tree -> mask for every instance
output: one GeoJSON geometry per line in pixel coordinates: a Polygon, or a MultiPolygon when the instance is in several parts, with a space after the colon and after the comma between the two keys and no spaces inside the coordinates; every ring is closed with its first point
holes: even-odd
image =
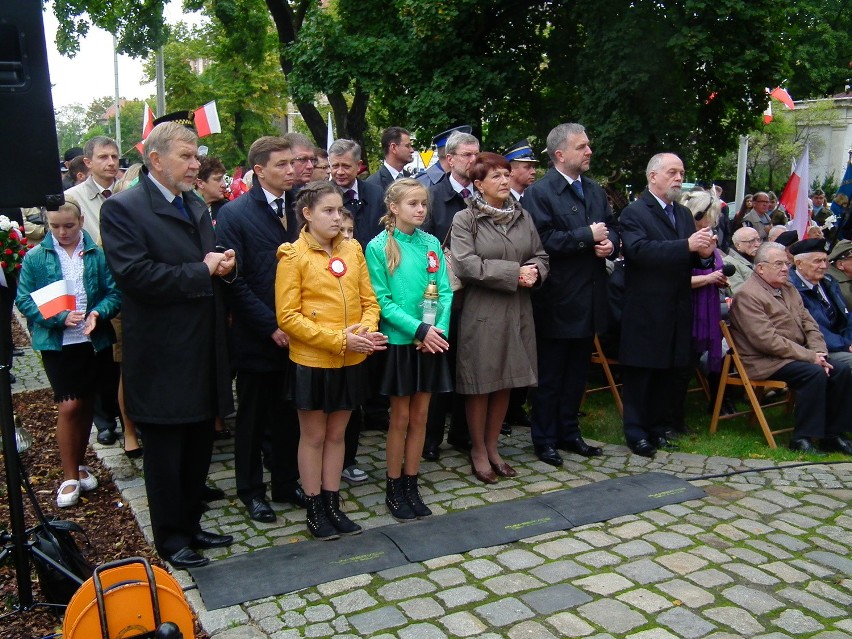
{"type": "Polygon", "coordinates": [[[72,104],[56,110],[55,115],[57,132],[58,148],[62,152],[76,146],[81,146],[85,134],[89,127],[87,123],[85,108],[79,104],[72,104]]]}

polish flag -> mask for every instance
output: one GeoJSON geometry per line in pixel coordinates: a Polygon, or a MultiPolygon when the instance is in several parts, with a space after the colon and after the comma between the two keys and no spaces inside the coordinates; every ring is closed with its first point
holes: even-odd
{"type": "Polygon", "coordinates": [[[194,125],[199,137],[204,137],[213,133],[221,133],[221,128],[215,101],[211,101],[198,109],[194,113],[194,125]]]}
{"type": "Polygon", "coordinates": [[[140,142],[135,147],[141,156],[144,152],[144,141],[152,131],[154,126],[153,124],[154,116],[153,112],[147,103],[144,103],[142,129],[142,137],[140,142]]]}
{"type": "Polygon", "coordinates": [[[779,202],[791,216],[790,230],[797,230],[799,240],[805,239],[809,222],[808,215],[809,155],[809,145],[806,145],[805,149],[780,197],[779,202]]]}
{"type": "Polygon", "coordinates": [[[332,123],[332,115],[330,110],[327,115],[327,142],[326,151],[328,151],[335,140],[332,123]]]}
{"type": "MultiPolygon", "coordinates": [[[[792,110],[796,109],[794,103],[791,97],[787,91],[781,87],[777,87],[771,91],[766,87],[766,92],[770,97],[783,103],[788,109],[792,110]]],[[[773,119],[771,99],[763,115],[764,124],[769,124],[773,119]]]]}
{"type": "Polygon", "coordinates": [[[71,311],[76,309],[76,300],[72,282],[65,280],[60,280],[42,288],[32,292],[30,295],[44,318],[48,319],[64,311],[71,311]]]}

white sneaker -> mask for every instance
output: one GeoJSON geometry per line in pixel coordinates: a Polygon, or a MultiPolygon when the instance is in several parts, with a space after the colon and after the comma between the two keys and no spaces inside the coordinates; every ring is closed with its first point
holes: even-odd
{"type": "Polygon", "coordinates": [[[351,483],[361,483],[367,480],[368,476],[366,472],[360,469],[354,464],[345,468],[341,473],[342,478],[351,483]]]}
{"type": "Polygon", "coordinates": [[[71,507],[78,503],[80,495],[80,482],[77,480],[66,480],[60,485],[56,501],[59,508],[71,507]],[[66,493],[62,491],[69,487],[74,487],[73,491],[66,493]]]}
{"type": "Polygon", "coordinates": [[[98,481],[91,468],[87,466],[82,465],[78,467],[81,474],[85,472],[87,476],[79,478],[79,487],[82,492],[89,492],[98,487],[98,481]]]}

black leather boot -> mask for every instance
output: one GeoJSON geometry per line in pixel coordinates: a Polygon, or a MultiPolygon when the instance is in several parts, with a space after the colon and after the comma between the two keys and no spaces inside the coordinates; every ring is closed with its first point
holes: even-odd
{"type": "Polygon", "coordinates": [[[338,539],[339,535],[336,529],[329,520],[320,495],[307,495],[307,526],[309,531],[314,538],[322,540],[327,540],[338,539]]]}
{"type": "Polygon", "coordinates": [[[402,522],[411,521],[417,518],[415,513],[412,509],[404,493],[403,484],[403,478],[393,478],[387,477],[386,492],[386,498],[385,503],[392,517],[396,520],[402,522]]]}
{"type": "Polygon", "coordinates": [[[342,535],[354,535],[362,532],[362,527],[351,521],[340,509],[340,504],[339,491],[330,491],[322,490],[321,495],[326,514],[333,527],[342,535]]]}
{"type": "Polygon", "coordinates": [[[403,490],[406,501],[418,520],[432,515],[432,511],[428,508],[422,500],[418,487],[418,475],[403,475],[403,490]]]}

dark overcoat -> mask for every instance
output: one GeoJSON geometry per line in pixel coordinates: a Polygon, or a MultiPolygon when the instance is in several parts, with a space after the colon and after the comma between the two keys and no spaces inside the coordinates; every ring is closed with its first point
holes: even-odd
{"type": "MultiPolygon", "coordinates": [[[[276,346],[271,337],[278,327],[275,309],[275,281],[278,262],[277,253],[279,245],[299,239],[299,229],[291,206],[284,206],[288,220],[286,230],[269,204],[259,182],[256,181],[248,193],[230,202],[221,209],[217,217],[216,235],[219,245],[235,250],[237,257],[237,275],[227,290],[231,322],[232,363],[235,370],[255,372],[282,371],[289,369],[289,350],[276,346]]],[[[285,201],[289,202],[291,193],[285,193],[285,201]]]]}
{"type": "Polygon", "coordinates": [[[218,277],[212,277],[202,259],[207,253],[216,250],[216,240],[210,216],[204,203],[194,195],[186,194],[185,202],[191,221],[169,203],[145,171],[140,177],[138,185],[109,198],[102,207],[100,226],[104,251],[117,283],[122,292],[123,363],[125,401],[128,415],[137,423],[180,424],[201,422],[227,413],[232,403],[225,326],[224,282],[218,277]]]}
{"type": "Polygon", "coordinates": [[[604,191],[596,182],[586,177],[580,177],[584,196],[580,197],[561,173],[552,167],[543,178],[526,189],[522,203],[532,217],[550,259],[550,276],[540,289],[533,292],[532,298],[537,336],[553,339],[590,337],[606,332],[608,303],[606,261],[593,253],[595,244],[590,225],[601,221],[608,226],[608,236],[614,247],[613,259],[619,247],[619,235],[614,217],[604,191]]]}
{"type": "Polygon", "coordinates": [[[394,180],[386,166],[382,163],[378,170],[367,178],[365,182],[381,187],[383,193],[386,193],[388,188],[393,184],[394,180]]]}
{"type": "Polygon", "coordinates": [[[663,208],[647,189],[640,197],[625,208],[619,219],[625,264],[625,291],[619,360],[622,364],[637,367],[665,369],[690,366],[691,359],[692,324],[693,320],[691,270],[702,266],[698,253],[689,252],[688,239],[697,229],[689,209],[677,203],[673,204],[677,228],[672,226],[663,208]]]}
{"type": "MultiPolygon", "coordinates": [[[[456,213],[467,208],[468,204],[465,200],[453,187],[448,177],[441,180],[429,188],[429,212],[426,220],[423,225],[422,229],[438,238],[443,243],[446,238],[456,213]]],[[[474,189],[472,184],[469,188],[472,194],[474,189]]]]}
{"type": "Polygon", "coordinates": [[[348,200],[344,194],[344,206],[352,213],[354,221],[354,237],[361,245],[364,252],[368,243],[384,229],[380,221],[385,214],[384,193],[379,186],[357,179],[358,197],[357,201],[348,200]]]}

